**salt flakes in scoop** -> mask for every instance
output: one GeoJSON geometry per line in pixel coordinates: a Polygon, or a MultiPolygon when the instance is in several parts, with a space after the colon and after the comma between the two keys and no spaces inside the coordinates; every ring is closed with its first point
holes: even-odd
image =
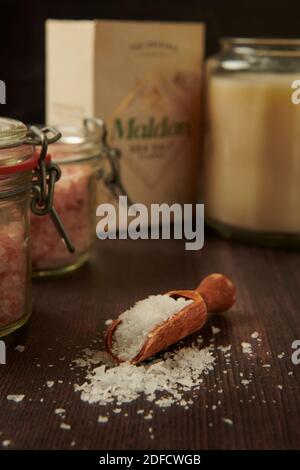
{"type": "Polygon", "coordinates": [[[166,321],[172,316],[193,302],[192,300],[187,300],[182,297],[175,299],[167,295],[152,295],[145,299],[137,302],[134,306],[120,315],[119,318],[121,321],[120,325],[115,329],[112,351],[116,356],[125,361],[131,360],[139,353],[145,342],[148,336],[154,328],[166,321]]]}

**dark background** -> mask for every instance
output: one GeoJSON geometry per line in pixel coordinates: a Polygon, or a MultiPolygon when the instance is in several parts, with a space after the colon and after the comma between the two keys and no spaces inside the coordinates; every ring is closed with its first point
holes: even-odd
{"type": "Polygon", "coordinates": [[[59,0],[29,0],[25,1],[15,0],[0,0],[0,79],[5,81],[7,89],[7,105],[1,105],[1,115],[18,118],[28,123],[44,121],[45,68],[44,63],[44,23],[46,18],[79,19],[130,19],[188,21],[205,21],[207,28],[207,39],[206,52],[208,56],[218,49],[218,39],[222,36],[300,37],[300,1],[237,0],[218,0],[158,0],[125,0],[121,1],[111,0],[59,0]]]}

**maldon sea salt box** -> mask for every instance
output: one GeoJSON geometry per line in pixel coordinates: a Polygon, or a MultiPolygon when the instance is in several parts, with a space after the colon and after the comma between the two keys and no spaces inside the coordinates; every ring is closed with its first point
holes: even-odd
{"type": "MultiPolygon", "coordinates": [[[[85,116],[95,116],[103,118],[108,126],[110,144],[122,151],[121,169],[124,185],[133,201],[146,204],[155,203],[192,203],[196,201],[201,148],[201,103],[202,65],[204,49],[204,25],[199,23],[175,23],[93,20],[95,21],[48,20],[46,26],[47,86],[47,122],[55,125],[78,124],[85,116]]],[[[99,203],[113,199],[104,187],[100,190],[99,203]]]]}

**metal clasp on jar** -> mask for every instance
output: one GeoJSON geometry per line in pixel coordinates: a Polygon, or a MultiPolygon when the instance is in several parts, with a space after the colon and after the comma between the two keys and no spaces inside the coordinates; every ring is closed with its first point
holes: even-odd
{"type": "Polygon", "coordinates": [[[54,143],[60,139],[61,135],[57,130],[51,127],[46,127],[41,129],[35,126],[30,126],[25,143],[35,146],[41,146],[38,165],[33,171],[31,208],[32,212],[38,216],[49,215],[58,232],[65,242],[68,249],[72,254],[75,250],[75,249],[68,235],[60,218],[53,205],[55,184],[61,178],[61,171],[58,165],[53,162],[47,157],[48,144],[54,143]]]}
{"type": "Polygon", "coordinates": [[[108,173],[102,168],[99,173],[99,177],[102,178],[105,184],[109,189],[113,195],[117,200],[120,195],[127,196],[128,205],[133,204],[126,190],[123,185],[121,177],[121,170],[120,165],[121,151],[118,149],[109,146],[107,142],[107,129],[105,123],[102,119],[98,118],[85,118],[84,121],[84,125],[89,133],[95,131],[95,128],[99,130],[100,134],[99,138],[101,146],[102,154],[107,160],[109,164],[110,169],[108,173]]]}

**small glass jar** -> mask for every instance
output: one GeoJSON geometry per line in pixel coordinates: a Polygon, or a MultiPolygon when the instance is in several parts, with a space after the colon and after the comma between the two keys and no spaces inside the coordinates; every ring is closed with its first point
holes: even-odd
{"type": "MultiPolygon", "coordinates": [[[[52,169],[55,173],[49,176],[49,168],[50,162],[47,153],[47,136],[48,130],[39,130],[33,127],[30,132],[23,123],[12,119],[0,118],[0,337],[10,333],[24,324],[31,314],[31,273],[29,207],[40,212],[51,210],[51,196],[48,191],[50,180],[52,191],[59,172],[53,165],[52,169]],[[35,152],[35,145],[42,145],[41,154],[35,152]]],[[[50,141],[54,141],[60,136],[55,131],[50,141]]]]}
{"type": "Polygon", "coordinates": [[[96,238],[96,218],[97,196],[99,180],[102,178],[115,196],[118,186],[121,194],[125,192],[120,182],[117,162],[119,155],[118,151],[109,147],[106,142],[106,129],[103,121],[95,118],[84,119],[83,127],[60,126],[56,127],[62,135],[61,139],[55,144],[51,146],[51,160],[60,166],[61,172],[61,177],[56,186],[54,204],[58,214],[63,219],[65,228],[71,235],[73,244],[75,249],[73,253],[66,251],[63,241],[55,229],[49,216],[41,218],[31,214],[32,257],[33,276],[40,277],[63,274],[77,269],[89,259],[93,249],[96,238]],[[107,168],[107,162],[109,162],[109,172],[107,168]]]}
{"type": "Polygon", "coordinates": [[[294,105],[291,100],[293,80],[300,80],[300,40],[221,39],[221,52],[207,61],[207,109],[204,193],[206,220],[224,236],[233,237],[257,243],[276,245],[300,245],[300,218],[299,211],[300,189],[300,105],[294,105]]]}

